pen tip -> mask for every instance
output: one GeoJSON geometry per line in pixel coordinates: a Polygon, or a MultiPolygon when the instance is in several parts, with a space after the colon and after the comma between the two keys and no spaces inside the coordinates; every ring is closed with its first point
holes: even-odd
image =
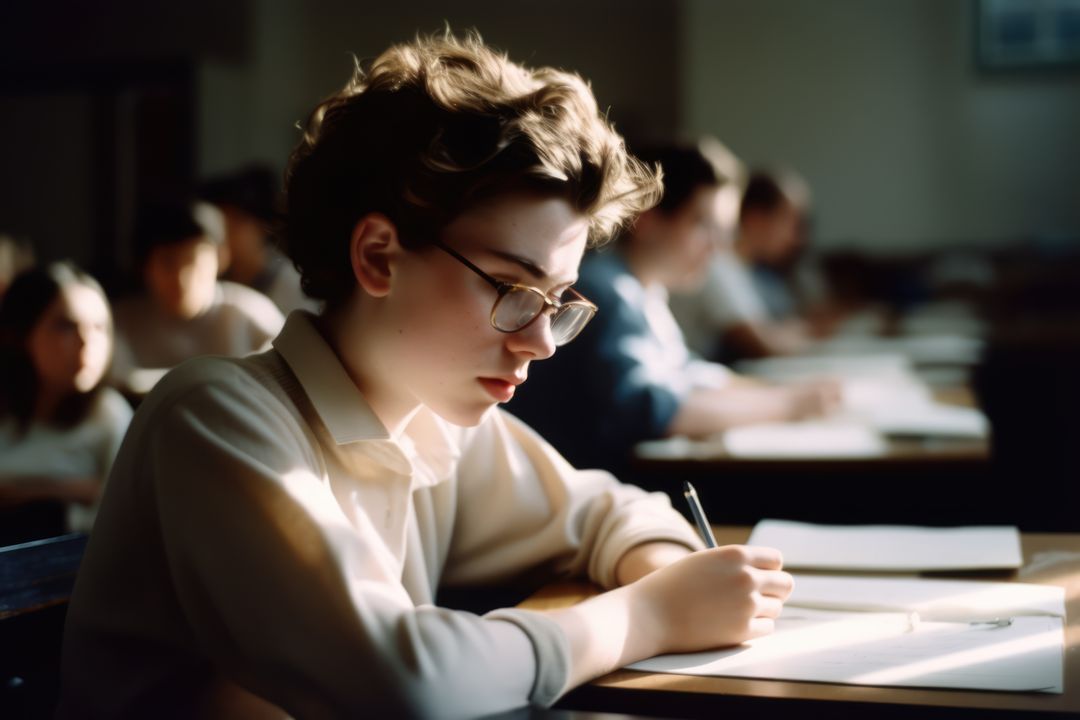
{"type": "Polygon", "coordinates": [[[683,484],[684,489],[684,493],[689,493],[694,492],[694,488],[689,481],[684,481],[683,484]]]}

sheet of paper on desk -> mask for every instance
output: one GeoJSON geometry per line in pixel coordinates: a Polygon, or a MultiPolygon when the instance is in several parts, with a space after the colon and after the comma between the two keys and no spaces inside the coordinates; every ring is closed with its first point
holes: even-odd
{"type": "Polygon", "coordinates": [[[910,613],[867,613],[826,611],[786,607],[773,634],[730,649],[701,653],[661,656],[630,665],[630,669],[681,674],[838,683],[859,685],[955,688],[1003,691],[1063,692],[1063,618],[1043,616],[1014,617],[1008,625],[925,621],[910,613]]]}
{"type": "Polygon", "coordinates": [[[912,362],[902,354],[885,352],[871,355],[849,356],[787,356],[737,362],[734,369],[743,374],[779,382],[804,380],[822,377],[841,377],[845,379],[877,379],[882,380],[912,377],[914,370],[912,362]]]}
{"type": "Polygon", "coordinates": [[[879,405],[866,411],[866,420],[881,433],[893,436],[949,437],[979,439],[989,436],[989,422],[982,412],[974,408],[953,406],[932,402],[910,402],[887,405],[879,405]]]}
{"type": "Polygon", "coordinates": [[[866,612],[918,612],[922,620],[943,621],[958,621],[1025,616],[1065,617],[1065,590],[1058,586],[1011,582],[993,582],[966,580],[944,580],[913,577],[869,577],[795,574],[795,587],[785,606],[820,610],[866,612]]]}
{"type": "Polygon", "coordinates": [[[775,547],[783,553],[786,568],[824,570],[910,572],[949,570],[1011,569],[1021,567],[1022,561],[1018,528],[1011,526],[976,526],[949,528],[879,525],[848,526],[822,525],[767,519],[757,523],[748,541],[749,544],[775,547]]]}
{"type": "Polygon", "coordinates": [[[796,423],[769,423],[736,428],[726,431],[722,437],[723,448],[729,456],[739,458],[778,459],[819,458],[873,458],[883,456],[887,450],[887,445],[879,433],[863,424],[825,421],[808,421],[796,423]]]}

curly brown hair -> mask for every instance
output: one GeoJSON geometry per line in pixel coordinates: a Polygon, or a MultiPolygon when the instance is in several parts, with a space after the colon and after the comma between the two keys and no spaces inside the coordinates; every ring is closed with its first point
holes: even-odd
{"type": "Polygon", "coordinates": [[[590,221],[589,244],[600,244],[661,197],[659,175],[627,153],[624,142],[598,108],[589,86],[579,75],[550,68],[528,69],[487,47],[475,31],[459,39],[448,31],[391,47],[372,62],[366,72],[358,63],[350,82],[314,109],[287,166],[282,240],[301,274],[304,292],[333,306],[349,295],[355,286],[349,259],[349,237],[356,222],[367,212],[382,212],[394,223],[405,246],[417,250],[431,243],[448,223],[477,203],[508,192],[528,191],[566,199],[590,221]]]}

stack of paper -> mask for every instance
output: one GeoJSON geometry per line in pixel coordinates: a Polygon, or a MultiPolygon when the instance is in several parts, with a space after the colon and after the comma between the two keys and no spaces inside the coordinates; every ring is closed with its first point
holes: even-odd
{"type": "Polygon", "coordinates": [[[872,571],[905,572],[960,570],[1012,569],[1022,566],[1019,530],[1013,526],[977,526],[945,528],[879,525],[849,526],[829,526],[778,520],[762,520],[755,527],[747,543],[772,547],[782,551],[786,568],[843,571],[872,571]]]}

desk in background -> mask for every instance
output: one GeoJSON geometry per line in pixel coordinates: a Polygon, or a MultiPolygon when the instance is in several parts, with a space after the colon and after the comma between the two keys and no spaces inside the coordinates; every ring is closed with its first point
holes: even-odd
{"type": "MultiPolygon", "coordinates": [[[[1046,717],[1080,715],[1080,534],[1023,534],[1024,566],[1017,577],[992,579],[1059,585],[1066,589],[1065,670],[1065,694],[1057,695],[872,687],[820,683],[689,676],[619,670],[568,693],[557,707],[606,712],[628,712],[665,717],[699,718],[736,717],[844,718],[849,717],[982,718],[1008,715],[1046,717]]],[[[567,583],[550,586],[525,601],[520,607],[538,609],[569,606],[594,594],[599,590],[589,583],[567,583]]],[[[749,537],[750,527],[716,526],[715,533],[719,544],[742,543],[749,537]]]]}
{"type": "MultiPolygon", "coordinates": [[[[1018,517],[1018,500],[993,487],[992,443],[986,438],[914,437],[887,437],[883,452],[872,456],[736,457],[727,454],[719,442],[691,443],[682,437],[640,444],[636,450],[630,478],[648,489],[666,491],[680,509],[682,480],[690,480],[697,486],[706,512],[712,520],[727,524],[752,524],[765,516],[820,523],[891,523],[937,525],[1005,523],[1019,525],[1025,529],[1042,529],[1036,517],[1018,517]]],[[[960,387],[934,391],[936,401],[971,408],[976,402],[969,389],[960,387]]],[[[1027,515],[1037,514],[1037,508],[1024,508],[1027,515]]]]}
{"type": "Polygon", "coordinates": [[[692,453],[638,454],[634,460],[633,479],[647,489],[667,491],[676,507],[682,507],[681,490],[684,479],[696,484],[708,517],[727,524],[751,524],[766,516],[821,523],[892,523],[939,525],[1008,523],[1029,527],[1013,514],[1015,498],[1006,497],[990,483],[992,466],[989,445],[981,440],[893,439],[887,442],[886,452],[876,457],[740,458],[718,453],[707,455],[692,453]]]}

